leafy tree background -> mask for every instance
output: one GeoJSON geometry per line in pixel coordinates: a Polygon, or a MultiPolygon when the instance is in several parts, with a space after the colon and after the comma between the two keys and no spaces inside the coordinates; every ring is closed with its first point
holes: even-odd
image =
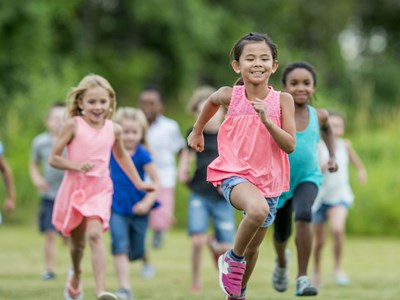
{"type": "MultiPolygon", "coordinates": [[[[400,222],[399,185],[400,177],[393,168],[399,162],[398,153],[400,146],[398,139],[400,110],[400,90],[396,79],[400,68],[398,53],[400,49],[399,27],[400,3],[396,0],[279,1],[203,0],[81,0],[59,1],[38,0],[32,1],[0,1],[0,136],[13,169],[18,191],[18,211],[5,221],[17,223],[35,222],[32,208],[37,206],[37,198],[28,176],[29,147],[32,137],[44,129],[43,122],[48,106],[56,100],[64,99],[69,89],[88,73],[97,73],[106,77],[116,90],[118,105],[136,105],[137,94],[143,86],[149,83],[157,83],[166,94],[166,114],[178,120],[184,133],[193,120],[183,109],[194,88],[200,84],[231,85],[236,78],[229,65],[229,52],[234,42],[241,36],[252,31],[268,33],[278,45],[281,67],[271,80],[272,85],[280,89],[279,74],[285,64],[295,60],[307,60],[315,66],[318,74],[318,84],[316,106],[338,109],[347,116],[348,135],[366,163],[369,174],[369,184],[364,187],[353,184],[358,204],[351,212],[348,231],[355,234],[399,234],[400,222]]],[[[177,225],[184,226],[187,189],[180,186],[178,190],[177,225]]]]}

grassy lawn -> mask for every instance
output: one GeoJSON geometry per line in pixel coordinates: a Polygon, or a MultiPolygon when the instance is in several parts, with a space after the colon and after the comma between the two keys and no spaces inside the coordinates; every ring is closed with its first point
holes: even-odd
{"type": "MultiPolygon", "coordinates": [[[[325,262],[324,267],[325,277],[324,286],[320,290],[320,294],[316,298],[325,300],[338,299],[354,299],[358,300],[375,299],[400,299],[400,244],[398,240],[379,238],[348,238],[346,248],[345,267],[352,281],[352,285],[345,287],[337,287],[333,285],[331,251],[328,247],[325,252],[325,262]]],[[[30,228],[13,227],[4,223],[0,228],[0,235],[2,245],[0,255],[0,300],[19,299],[39,300],[48,299],[63,299],[63,291],[66,273],[69,265],[69,258],[66,247],[59,240],[56,271],[58,276],[54,281],[48,282],[41,281],[40,276],[42,269],[42,239],[34,226],[30,228]]],[[[206,248],[204,252],[203,277],[203,290],[194,294],[190,290],[190,269],[189,262],[190,258],[189,241],[184,231],[174,231],[169,234],[165,247],[161,250],[151,251],[151,257],[157,268],[156,278],[149,280],[140,278],[140,262],[131,264],[132,285],[137,299],[168,299],[186,300],[191,299],[224,300],[225,298],[218,285],[217,272],[206,248]]],[[[248,299],[254,300],[269,299],[273,300],[296,299],[293,295],[296,269],[294,255],[295,251],[292,240],[290,246],[293,255],[290,265],[290,289],[285,293],[276,293],[271,286],[271,273],[273,266],[274,255],[272,249],[270,235],[263,244],[259,261],[249,286],[248,299]]],[[[87,247],[83,265],[85,299],[94,299],[94,282],[90,267],[90,251],[87,247]]],[[[111,256],[108,256],[108,289],[114,291],[117,287],[111,256]]],[[[109,238],[107,233],[107,248],[109,248],[109,238]]]]}

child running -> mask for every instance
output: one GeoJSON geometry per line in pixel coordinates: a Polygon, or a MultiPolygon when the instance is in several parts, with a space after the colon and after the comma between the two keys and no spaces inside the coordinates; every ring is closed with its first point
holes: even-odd
{"type": "Polygon", "coordinates": [[[55,197],[63,179],[64,171],[49,166],[48,159],[54,144],[65,122],[66,110],[64,103],[54,103],[49,107],[45,122],[47,130],[39,134],[33,139],[31,147],[31,156],[29,166],[30,176],[33,184],[39,192],[41,198],[38,219],[39,230],[44,236],[44,245],[43,249],[45,269],[41,276],[43,281],[52,280],[56,277],[54,266],[56,251],[56,239],[58,234],[52,223],[52,217],[55,197]]]}
{"type": "Polygon", "coordinates": [[[103,232],[108,229],[111,209],[113,186],[110,176],[109,165],[111,149],[116,160],[133,183],[141,190],[154,191],[153,184],[143,182],[122,143],[121,136],[121,127],[110,120],[116,107],[116,98],[114,90],[106,79],[98,75],[91,74],[84,77],[80,82],[67,96],[67,100],[69,117],[56,142],[49,158],[50,165],[66,171],[55,201],[53,216],[53,225],[65,236],[70,236],[70,253],[73,267],[69,273],[64,294],[66,300],[74,300],[83,298],[81,262],[86,242],[91,246],[91,261],[96,287],[96,295],[98,300],[113,300],[117,299],[116,295],[105,291],[106,255],[103,232]],[[67,157],[62,157],[62,151],[67,146],[67,157]]]}
{"type": "MultiPolygon", "coordinates": [[[[148,193],[138,190],[121,168],[112,154],[110,164],[111,172],[111,176],[114,186],[114,190],[110,223],[110,228],[115,271],[119,287],[117,293],[118,299],[131,299],[133,295],[131,289],[129,267],[129,261],[133,261],[139,259],[145,259],[143,268],[150,267],[148,259],[145,256],[145,241],[148,225],[149,214],[154,205],[155,207],[158,190],[148,193]]],[[[143,180],[146,172],[154,184],[159,185],[159,180],[157,174],[155,165],[152,160],[148,150],[146,136],[148,125],[146,118],[141,110],[129,107],[122,107],[117,110],[115,120],[122,128],[121,139],[135,166],[143,180]]]]}
{"type": "Polygon", "coordinates": [[[365,185],[367,178],[366,170],[359,156],[352,146],[350,141],[343,138],[345,130],[345,125],[343,116],[336,112],[329,112],[329,122],[332,128],[335,141],[335,153],[338,165],[338,171],[334,173],[327,172],[329,155],[325,145],[320,142],[320,166],[324,176],[324,180],[322,184],[318,195],[313,206],[313,212],[312,219],[315,237],[314,254],[314,275],[313,282],[317,287],[321,285],[321,252],[326,240],[325,223],[329,221],[333,239],[334,267],[334,280],[337,285],[347,285],[351,283],[341,266],[345,234],[345,226],[348,209],[353,203],[354,197],[349,180],[349,163],[353,164],[357,172],[359,182],[365,185]]]}
{"type": "MultiPolygon", "coordinates": [[[[201,263],[201,253],[204,246],[207,242],[216,265],[219,256],[231,248],[234,240],[235,230],[235,220],[233,210],[231,206],[225,199],[219,190],[218,190],[210,183],[206,181],[207,175],[207,168],[210,162],[218,156],[217,135],[225,114],[224,108],[222,106],[207,123],[204,128],[204,135],[205,143],[203,152],[196,152],[189,147],[182,150],[180,156],[178,175],[181,182],[188,185],[191,191],[188,208],[188,232],[191,238],[192,248],[191,262],[192,278],[192,291],[199,291],[201,288],[201,279],[200,275],[201,263]],[[208,225],[211,218],[214,229],[214,235],[207,236],[208,225]],[[193,160],[197,161],[193,176],[191,176],[191,168],[193,160]]],[[[188,105],[188,110],[197,117],[201,111],[208,97],[217,90],[209,86],[203,86],[196,89],[188,105]]]]}
{"type": "Polygon", "coordinates": [[[282,73],[282,81],[285,91],[293,96],[295,105],[296,139],[296,150],[289,155],[290,165],[290,190],[282,194],[279,199],[278,208],[274,226],[274,246],[277,254],[277,258],[272,278],[273,287],[281,293],[288,288],[288,256],[287,243],[291,234],[292,214],[294,209],[296,231],[295,240],[297,251],[298,270],[295,296],[312,296],[317,295],[318,291],[311,283],[307,275],[307,269],[312,247],[311,208],[318,192],[318,188],[322,181],[322,175],[318,163],[318,143],[320,139],[320,131],[329,151],[329,160],[326,167],[331,172],[336,171],[337,167],[335,158],[333,136],[328,120],[328,114],[327,110],[316,109],[309,105],[316,88],[316,74],[313,67],[309,64],[304,62],[294,62],[286,66],[282,73]]]}
{"type": "Polygon", "coordinates": [[[227,107],[227,113],[218,133],[218,147],[219,155],[208,167],[207,180],[216,186],[220,186],[226,199],[235,208],[244,212],[244,216],[238,227],[233,247],[220,257],[218,262],[220,287],[229,299],[245,299],[247,284],[258,258],[259,247],[269,227],[274,221],[278,199],[281,193],[289,189],[289,163],[287,154],[295,149],[295,128],[293,99],[289,94],[276,91],[268,85],[269,78],[278,69],[277,47],[268,36],[257,33],[249,33],[238,40],[233,47],[231,53],[232,58],[231,67],[241,77],[233,87],[221,87],[208,98],[188,138],[188,144],[199,153],[204,150],[203,130],[206,124],[218,110],[221,105],[227,107]]]}

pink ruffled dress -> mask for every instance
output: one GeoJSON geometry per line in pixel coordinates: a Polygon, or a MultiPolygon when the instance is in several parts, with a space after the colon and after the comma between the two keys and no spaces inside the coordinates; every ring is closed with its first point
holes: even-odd
{"type": "Polygon", "coordinates": [[[67,159],[77,162],[91,162],[95,166],[86,174],[74,171],[66,171],[55,201],[52,220],[55,227],[65,236],[70,236],[72,230],[76,228],[82,221],[84,217],[91,218],[99,218],[102,222],[104,232],[108,229],[111,212],[111,208],[113,189],[112,181],[110,177],[109,164],[111,151],[115,138],[113,121],[106,120],[104,126],[99,129],[91,127],[82,117],[76,116],[77,128],[76,134],[73,140],[67,147],[67,159]]]}
{"type": "MultiPolygon", "coordinates": [[[[283,192],[289,189],[290,168],[287,154],[277,145],[247,98],[245,94],[245,89],[243,85],[235,85],[233,89],[231,101],[224,121],[220,128],[218,135],[218,147],[219,155],[208,167],[207,180],[216,186],[221,184],[223,180],[233,176],[242,177],[255,185],[262,193],[266,198],[277,197],[283,192]]],[[[274,91],[272,87],[268,87],[269,92],[265,100],[269,117],[276,125],[281,126],[280,92],[274,91]]]]}

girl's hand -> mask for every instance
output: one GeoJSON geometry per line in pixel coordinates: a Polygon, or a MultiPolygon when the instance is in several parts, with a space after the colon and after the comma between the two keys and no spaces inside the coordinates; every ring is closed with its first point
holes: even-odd
{"type": "Polygon", "coordinates": [[[330,158],[328,162],[328,171],[332,173],[332,172],[336,172],[338,170],[338,166],[336,160],[336,158],[330,158]]]}
{"type": "Polygon", "coordinates": [[[204,139],[203,134],[198,134],[194,133],[194,130],[192,130],[187,139],[188,145],[192,148],[198,152],[202,152],[204,149],[204,139]]]}
{"type": "Polygon", "coordinates": [[[78,168],[78,171],[84,173],[86,173],[90,171],[94,166],[94,164],[87,162],[83,162],[85,163],[80,164],[78,168]]]}
{"type": "Polygon", "coordinates": [[[146,192],[152,192],[156,190],[156,186],[152,183],[148,183],[144,182],[139,186],[137,186],[138,189],[146,192]]]}
{"type": "Polygon", "coordinates": [[[358,181],[362,184],[366,184],[367,182],[367,175],[365,171],[366,170],[361,170],[359,171],[358,172],[358,181]]]}
{"type": "Polygon", "coordinates": [[[150,208],[148,204],[144,201],[141,201],[137,203],[132,207],[133,214],[134,213],[138,215],[145,215],[149,212],[150,208]]]}
{"type": "Polygon", "coordinates": [[[266,124],[270,122],[267,111],[267,107],[265,101],[261,99],[257,98],[255,100],[251,101],[251,103],[256,112],[257,112],[260,119],[264,124],[266,124]]]}

